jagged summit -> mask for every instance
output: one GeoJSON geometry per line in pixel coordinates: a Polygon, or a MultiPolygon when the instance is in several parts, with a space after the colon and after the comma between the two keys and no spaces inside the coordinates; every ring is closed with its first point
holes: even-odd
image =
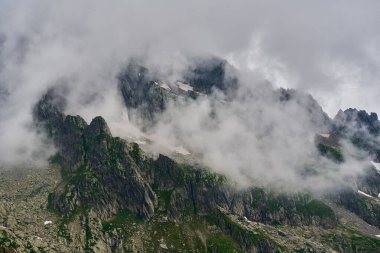
{"type": "Polygon", "coordinates": [[[193,84],[195,90],[203,93],[207,94],[211,93],[213,89],[217,89],[226,93],[233,93],[237,88],[238,84],[238,80],[237,76],[236,71],[226,60],[216,57],[204,58],[197,58],[193,59],[189,67],[185,71],[184,76],[184,80],[188,83],[193,84]]]}
{"type": "MultiPolygon", "coordinates": [[[[163,78],[160,73],[152,71],[145,67],[137,60],[132,60],[127,66],[118,76],[119,84],[119,89],[127,108],[131,110],[135,110],[143,121],[152,123],[155,119],[155,115],[165,110],[168,103],[186,99],[195,99],[199,96],[208,95],[215,89],[220,91],[229,96],[235,93],[238,86],[238,80],[232,66],[231,66],[224,60],[214,57],[209,58],[198,58],[191,61],[190,66],[183,72],[183,78],[171,83],[163,78]]],[[[131,114],[132,121],[135,115],[131,114]]]]}
{"type": "Polygon", "coordinates": [[[372,112],[368,113],[364,110],[359,110],[352,108],[350,108],[344,111],[340,110],[334,119],[336,126],[342,130],[348,127],[354,127],[358,129],[365,128],[370,134],[375,135],[380,135],[380,122],[376,113],[372,112]]]}
{"type": "Polygon", "coordinates": [[[111,136],[111,132],[106,122],[103,117],[99,116],[96,116],[91,122],[88,128],[87,129],[88,135],[95,136],[103,135],[107,135],[111,136]]]}

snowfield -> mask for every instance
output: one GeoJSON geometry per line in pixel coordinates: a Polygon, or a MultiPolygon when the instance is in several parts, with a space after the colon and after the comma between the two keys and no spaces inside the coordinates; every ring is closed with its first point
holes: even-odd
{"type": "Polygon", "coordinates": [[[190,155],[191,153],[182,146],[178,146],[180,147],[176,147],[174,151],[176,153],[184,155],[190,155]]]}
{"type": "Polygon", "coordinates": [[[371,161],[371,163],[377,171],[380,175],[380,163],[377,163],[373,161],[371,161]]]}
{"type": "Polygon", "coordinates": [[[320,136],[325,138],[329,138],[330,136],[330,134],[323,134],[319,133],[320,136]]]}
{"type": "Polygon", "coordinates": [[[164,83],[162,83],[158,85],[160,86],[160,87],[166,90],[169,90],[170,92],[171,89],[168,84],[164,83]]]}
{"type": "Polygon", "coordinates": [[[374,197],[370,195],[366,193],[365,193],[362,191],[358,190],[358,193],[364,196],[371,198],[372,198],[374,197]]]}
{"type": "Polygon", "coordinates": [[[193,91],[193,87],[187,84],[181,82],[177,82],[176,84],[179,88],[180,89],[187,92],[188,91],[193,91]]]}
{"type": "Polygon", "coordinates": [[[45,220],[44,225],[48,225],[54,223],[51,221],[46,221],[45,220]]]}

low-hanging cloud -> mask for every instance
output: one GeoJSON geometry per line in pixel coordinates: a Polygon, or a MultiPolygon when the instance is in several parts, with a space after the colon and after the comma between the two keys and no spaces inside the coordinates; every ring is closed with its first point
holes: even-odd
{"type": "Polygon", "coordinates": [[[308,107],[310,102],[305,94],[299,93],[293,94],[293,98],[287,101],[282,101],[278,98],[280,94],[267,85],[259,84],[242,85],[232,101],[226,101],[223,94],[217,92],[210,96],[203,96],[194,101],[187,101],[174,103],[161,115],[161,119],[155,127],[150,130],[148,137],[153,140],[154,150],[172,150],[181,147],[190,152],[193,157],[214,171],[225,175],[241,187],[252,185],[274,186],[287,190],[297,190],[306,188],[315,191],[322,191],[328,189],[336,189],[346,184],[348,179],[352,179],[369,166],[368,154],[360,151],[349,143],[342,141],[341,151],[346,159],[344,163],[339,164],[321,156],[315,144],[316,133],[322,133],[329,130],[329,125],[324,123],[324,114],[311,113],[308,107]]]}
{"type": "Polygon", "coordinates": [[[275,101],[269,87],[258,89],[256,83],[266,79],[275,87],[293,87],[314,94],[331,116],[341,107],[355,106],[380,112],[377,100],[379,94],[376,88],[380,73],[378,28],[380,3],[376,1],[275,1],[192,1],[182,2],[171,0],[153,2],[149,1],[70,1],[53,2],[45,0],[35,1],[17,1],[3,0],[0,4],[0,160],[2,166],[29,164],[47,157],[51,154],[43,152],[47,144],[36,131],[32,123],[32,108],[46,90],[57,85],[69,86],[67,113],[81,115],[88,121],[99,114],[105,117],[114,133],[124,136],[140,136],[144,134],[130,122],[117,90],[117,75],[132,57],[142,57],[149,67],[154,66],[161,70],[170,69],[170,79],[175,79],[186,65],[189,57],[208,55],[215,55],[226,58],[248,78],[243,83],[252,96],[244,95],[228,106],[220,102],[220,97],[209,97],[174,109],[170,107],[152,134],[163,142],[176,142],[180,141],[203,154],[207,164],[228,174],[233,174],[237,168],[242,179],[252,178],[250,165],[257,171],[256,178],[263,172],[272,170],[275,179],[284,179],[309,162],[315,151],[312,147],[314,129],[309,125],[310,117],[297,104],[291,103],[285,106],[275,101]],[[208,123],[209,114],[215,110],[217,118],[208,123]]]}

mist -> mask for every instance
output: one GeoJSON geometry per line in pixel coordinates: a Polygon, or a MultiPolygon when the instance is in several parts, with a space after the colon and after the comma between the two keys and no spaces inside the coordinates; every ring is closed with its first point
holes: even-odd
{"type": "Polygon", "coordinates": [[[311,122],[318,120],[307,114],[302,105],[292,102],[285,105],[275,99],[271,90],[279,87],[294,88],[313,95],[329,115],[333,117],[340,108],[354,107],[379,112],[380,107],[377,102],[380,92],[377,88],[380,70],[380,36],[378,30],[380,2],[376,1],[278,1],[201,1],[181,2],[170,0],[157,2],[139,1],[66,1],[60,2],[42,1],[18,1],[2,0],[0,7],[0,166],[41,166],[54,151],[48,140],[34,128],[32,114],[33,106],[49,88],[62,85],[68,87],[66,114],[81,115],[88,122],[99,114],[106,119],[114,135],[136,138],[150,137],[162,147],[181,145],[201,155],[202,161],[213,170],[225,174],[244,185],[250,184],[259,178],[270,183],[282,182],[286,184],[314,183],[323,187],[346,174],[360,173],[361,162],[357,159],[338,168],[336,174],[313,178],[313,182],[306,182],[299,174],[304,167],[313,164],[323,167],[336,166],[325,160],[316,161],[317,157],[313,142],[314,134],[318,131],[311,122]],[[236,100],[226,105],[221,94],[214,94],[192,103],[172,106],[162,115],[156,127],[146,134],[130,121],[117,88],[117,76],[131,58],[141,57],[147,67],[159,69],[170,80],[178,80],[191,57],[214,55],[228,60],[240,73],[241,87],[236,100]]]}

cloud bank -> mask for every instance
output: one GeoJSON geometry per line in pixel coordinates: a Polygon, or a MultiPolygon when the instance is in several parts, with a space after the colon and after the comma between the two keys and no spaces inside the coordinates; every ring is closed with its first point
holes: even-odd
{"type": "Polygon", "coordinates": [[[289,87],[312,93],[332,117],[339,108],[356,107],[380,112],[380,107],[377,102],[380,92],[377,88],[380,70],[380,37],[378,31],[380,1],[305,1],[297,0],[285,1],[199,1],[181,2],[172,0],[156,1],[69,1],[53,2],[45,0],[35,1],[15,1],[5,0],[0,3],[0,157],[2,166],[32,164],[51,154],[43,152],[48,144],[43,141],[33,128],[31,111],[33,106],[48,88],[63,84],[69,87],[67,114],[81,114],[88,121],[98,115],[104,116],[114,132],[126,136],[139,136],[144,134],[137,127],[130,123],[117,90],[116,76],[132,57],[143,57],[147,65],[165,70],[170,68],[173,80],[186,65],[189,57],[204,55],[214,55],[226,58],[241,72],[244,88],[238,100],[229,107],[216,103],[220,98],[206,98],[192,105],[185,104],[181,108],[169,109],[152,135],[164,142],[177,142],[181,140],[187,145],[203,154],[207,164],[232,175],[238,170],[242,180],[251,177],[252,167],[256,177],[268,170],[277,181],[286,178],[313,159],[315,150],[311,148],[313,129],[310,123],[310,116],[296,104],[282,105],[275,102],[263,80],[267,80],[274,87],[289,87]],[[218,117],[212,122],[206,121],[211,111],[218,117]]]}

